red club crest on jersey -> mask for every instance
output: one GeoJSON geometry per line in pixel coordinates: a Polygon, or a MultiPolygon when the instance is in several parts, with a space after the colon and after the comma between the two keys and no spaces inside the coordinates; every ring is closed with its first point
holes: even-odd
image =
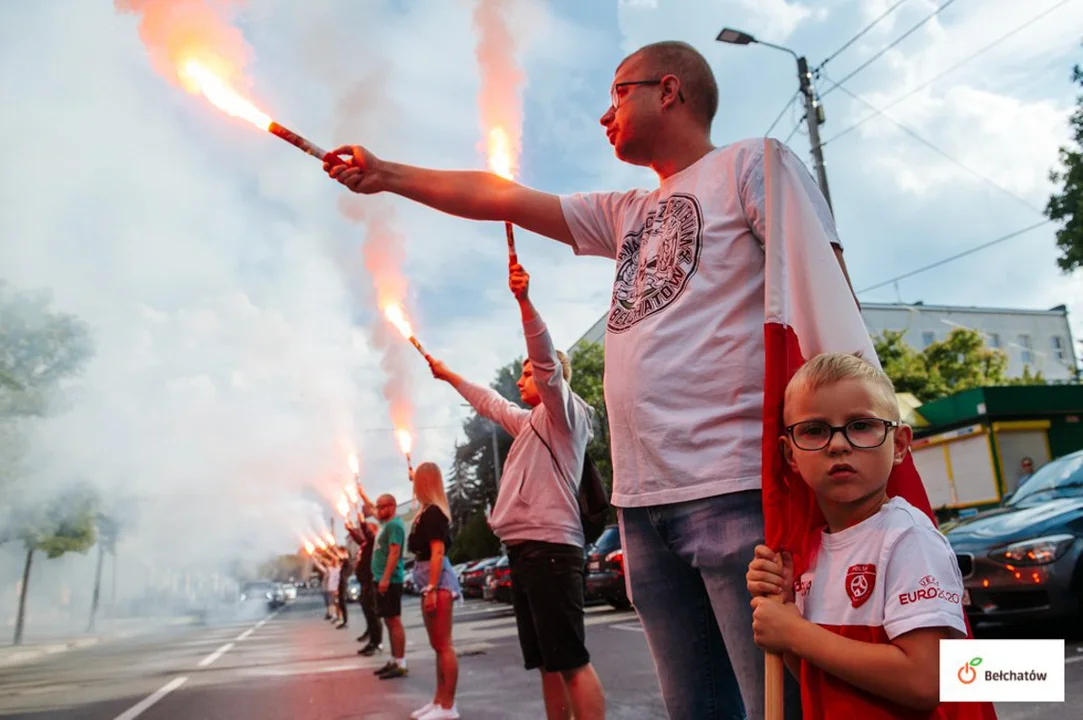
{"type": "Polygon", "coordinates": [[[864,604],[871,596],[875,586],[876,576],[876,564],[858,564],[850,567],[847,572],[845,580],[845,589],[851,601],[852,607],[857,608],[864,604]]]}

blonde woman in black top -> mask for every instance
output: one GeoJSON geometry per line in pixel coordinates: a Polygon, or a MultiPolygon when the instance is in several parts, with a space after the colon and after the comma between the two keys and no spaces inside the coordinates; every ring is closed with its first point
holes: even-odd
{"type": "Polygon", "coordinates": [[[413,475],[414,493],[422,508],[412,524],[406,548],[415,555],[414,582],[421,589],[424,621],[431,645],[436,654],[437,688],[432,702],[414,712],[411,716],[417,720],[454,720],[460,717],[454,702],[458,676],[458,664],[452,641],[452,608],[454,601],[461,593],[458,583],[446,554],[450,545],[450,512],[440,469],[434,463],[426,462],[417,467],[413,475]]]}

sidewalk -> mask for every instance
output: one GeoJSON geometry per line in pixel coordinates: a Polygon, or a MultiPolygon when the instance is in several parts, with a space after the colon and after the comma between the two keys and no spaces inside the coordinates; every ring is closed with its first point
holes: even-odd
{"type": "Polygon", "coordinates": [[[177,618],[136,619],[107,622],[108,628],[102,632],[66,637],[33,639],[19,646],[7,644],[0,645],[0,668],[31,663],[55,654],[91,647],[100,643],[127,638],[163,629],[196,623],[200,619],[194,615],[177,618]]]}

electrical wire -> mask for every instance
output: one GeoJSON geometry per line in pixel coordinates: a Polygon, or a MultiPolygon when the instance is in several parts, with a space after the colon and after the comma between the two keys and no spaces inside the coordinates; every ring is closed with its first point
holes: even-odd
{"type": "Polygon", "coordinates": [[[959,61],[955,64],[877,110],[822,142],[821,147],[844,136],[874,118],[905,100],[974,59],[1021,31],[1072,0],[1062,0],[1043,11],[1029,20],[959,61]]]}
{"type": "Polygon", "coordinates": [[[911,28],[904,33],[848,74],[836,84],[819,94],[822,99],[839,87],[838,86],[852,78],[920,28],[930,20],[937,16],[944,10],[957,0],[945,0],[941,5],[911,28]]]}
{"type": "Polygon", "coordinates": [[[1031,210],[1044,215],[1043,209],[1036,206],[1026,199],[1009,190],[998,183],[962,162],[920,135],[916,132],[871,103],[838,83],[837,87],[850,97],[876,111],[912,138],[979,179],[1013,198],[1031,210]]]}
{"type": "Polygon", "coordinates": [[[829,62],[848,48],[872,29],[879,23],[907,0],[898,0],[895,4],[891,6],[864,28],[833,53],[820,63],[817,69],[821,69],[829,62]]]}
{"type": "Polygon", "coordinates": [[[771,132],[778,124],[793,104],[800,93],[800,90],[796,90],[783,107],[776,118],[764,133],[764,137],[769,136],[771,132]]]}
{"type": "Polygon", "coordinates": [[[951,262],[1021,235],[1053,222],[1049,218],[1042,221],[984,243],[944,259],[886,280],[858,291],[859,295],[894,283],[902,279],[908,278],[951,262]]]}

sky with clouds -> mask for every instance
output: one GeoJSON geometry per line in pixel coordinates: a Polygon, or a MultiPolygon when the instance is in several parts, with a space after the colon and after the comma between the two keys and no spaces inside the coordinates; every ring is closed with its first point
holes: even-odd
{"type": "MultiPolygon", "coordinates": [[[[0,4],[0,79],[6,103],[0,118],[0,275],[18,289],[48,288],[58,309],[80,315],[92,329],[98,353],[77,386],[72,410],[34,429],[31,450],[39,486],[78,476],[139,497],[141,535],[149,543],[183,538],[193,557],[205,557],[227,542],[240,549],[292,549],[297,535],[324,514],[314,497],[332,497],[347,479],[346,453],[359,452],[366,489],[409,495],[404,462],[393,441],[387,394],[389,368],[410,404],[416,461],[433,459],[447,471],[460,421],[468,414],[456,392],[430,379],[421,358],[392,335],[375,311],[370,252],[402,267],[409,311],[425,348],[468,377],[487,383],[499,366],[524,353],[517,310],[507,289],[503,228],[451,218],[391,197],[347,198],[310,157],[217,111],[154,70],[133,14],[118,13],[107,0],[0,4]]],[[[1080,61],[1083,2],[1071,1],[851,132],[832,137],[918,86],[1060,1],[958,0],[835,90],[829,88],[927,16],[940,2],[909,0],[823,68],[827,173],[851,276],[859,289],[1037,222],[1051,189],[1048,177],[1079,89],[1070,83],[1071,66],[1080,61]]],[[[555,193],[655,185],[651,172],[618,163],[597,121],[608,105],[608,86],[619,59],[646,42],[682,39],[702,50],[718,77],[722,99],[712,135],[717,144],[763,134],[797,88],[793,57],[762,46],[724,46],[713,39],[725,24],[792,48],[816,66],[896,0],[596,0],[516,0],[506,17],[523,71],[521,181],[555,193]]],[[[324,146],[358,141],[385,158],[443,168],[484,168],[473,2],[465,0],[231,1],[217,3],[251,48],[248,93],[270,115],[324,146]]],[[[1083,282],[1058,273],[1051,224],[964,259],[861,296],[865,300],[1040,308],[1068,304],[1077,338],[1083,338],[1083,282]]],[[[559,346],[570,346],[607,309],[612,269],[606,260],[575,258],[564,246],[520,232],[518,255],[533,277],[532,293],[559,346]]],[[[771,134],[786,138],[802,117],[792,105],[771,134]]],[[[799,127],[789,142],[805,158],[809,140],[799,127]]]]}

